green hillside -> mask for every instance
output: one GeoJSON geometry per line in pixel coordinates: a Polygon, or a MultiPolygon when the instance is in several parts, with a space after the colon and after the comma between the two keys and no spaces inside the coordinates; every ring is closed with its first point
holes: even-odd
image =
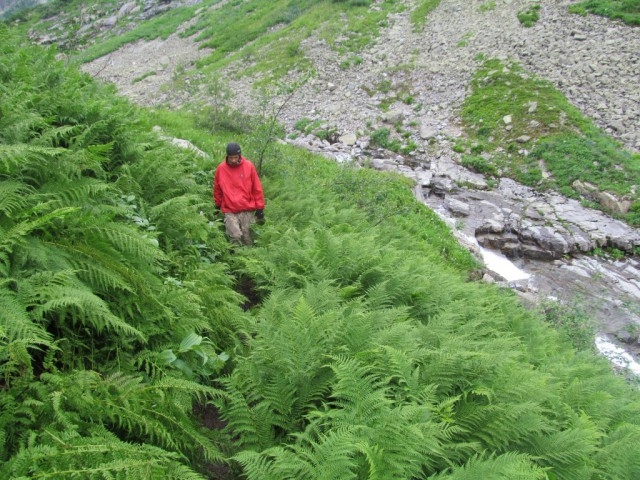
{"type": "MultiPolygon", "coordinates": [[[[336,65],[345,70],[358,68],[364,51],[376,41],[381,29],[389,24],[389,16],[406,13],[415,32],[424,32],[427,15],[440,5],[438,0],[399,1],[343,0],[256,0],[234,1],[208,0],[166,9],[141,21],[141,2],[128,2],[139,10],[122,13],[123,1],[54,0],[35,8],[14,14],[10,22],[34,37],[57,44],[71,62],[81,64],[107,56],[124,45],[141,40],[166,39],[173,34],[197,43],[206,52],[193,68],[179,68],[172,76],[170,89],[184,94],[190,111],[201,109],[204,104],[217,107],[213,122],[242,131],[248,130],[246,119],[231,125],[221,114],[230,112],[224,102],[233,85],[230,79],[249,78],[263,105],[274,92],[292,91],[320,74],[302,46],[303,41],[313,38],[324,43],[334,52],[336,65]],[[101,28],[101,22],[118,17],[112,28],[101,28]]],[[[489,177],[506,176],[543,191],[553,189],[634,226],[640,226],[640,154],[631,152],[587,118],[551,83],[536,77],[516,63],[488,58],[482,53],[476,58],[477,68],[461,112],[461,120],[467,137],[452,139],[464,165],[489,177]],[[601,203],[597,196],[588,198],[576,186],[576,180],[623,201],[623,212],[601,203]],[[503,117],[515,118],[505,131],[503,117]]],[[[575,4],[566,10],[566,15],[594,13],[625,22],[633,27],[638,21],[640,0],[592,0],[575,4]]],[[[406,125],[385,126],[381,129],[369,128],[362,132],[373,144],[403,154],[415,150],[421,140],[416,129],[406,125]]],[[[389,79],[361,87],[373,95],[378,89],[389,94],[379,105],[380,115],[398,100],[408,105],[414,102],[410,83],[399,87],[392,93],[389,79]]],[[[134,83],[157,74],[154,70],[139,73],[134,83]]],[[[485,2],[478,8],[490,12],[496,2],[485,2]]],[[[330,135],[331,131],[320,128],[313,131],[321,137],[330,135]]],[[[406,63],[396,68],[413,69],[409,54],[406,63]]],[[[538,17],[540,4],[531,7],[538,17]]],[[[301,124],[311,120],[300,117],[301,124]]]]}
{"type": "MultiPolygon", "coordinates": [[[[290,146],[266,141],[264,119],[241,118],[255,128],[211,131],[211,118],[200,113],[140,109],[67,63],[55,60],[56,50],[31,46],[19,29],[0,28],[0,468],[0,478],[101,479],[546,479],[622,480],[640,478],[640,392],[587,347],[577,348],[568,333],[552,329],[540,314],[524,309],[512,292],[472,281],[479,267],[436,215],[414,199],[405,177],[338,164],[290,146]],[[256,227],[256,247],[231,249],[212,207],[211,179],[226,142],[238,140],[248,152],[265,151],[261,172],[267,198],[267,224],[256,227]],[[211,156],[204,158],[161,139],[152,129],[157,124],[170,136],[187,139],[211,156]]],[[[354,14],[360,6],[354,2],[330,2],[354,14]]],[[[312,2],[289,2],[308,13],[312,2]]],[[[206,68],[220,68],[214,58],[206,68]]]]}

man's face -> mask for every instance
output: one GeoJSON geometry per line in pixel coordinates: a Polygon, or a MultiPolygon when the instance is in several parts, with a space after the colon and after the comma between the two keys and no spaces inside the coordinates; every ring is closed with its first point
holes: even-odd
{"type": "Polygon", "coordinates": [[[239,165],[240,164],[241,156],[239,155],[228,155],[227,157],[227,161],[230,165],[235,166],[239,165]]]}

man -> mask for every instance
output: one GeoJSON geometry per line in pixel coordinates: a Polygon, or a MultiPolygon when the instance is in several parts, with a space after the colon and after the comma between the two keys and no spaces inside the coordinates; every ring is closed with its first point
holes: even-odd
{"type": "Polygon", "coordinates": [[[252,245],[250,226],[254,222],[264,223],[264,208],[265,204],[262,186],[254,165],[241,155],[241,148],[239,144],[232,142],[227,144],[225,160],[216,169],[213,184],[213,196],[216,209],[223,213],[226,232],[232,242],[247,245],[252,245]]]}

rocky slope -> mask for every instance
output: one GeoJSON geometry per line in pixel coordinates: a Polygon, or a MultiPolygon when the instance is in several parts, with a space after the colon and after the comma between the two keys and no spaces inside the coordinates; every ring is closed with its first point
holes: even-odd
{"type": "MultiPolygon", "coordinates": [[[[297,120],[304,117],[325,122],[340,133],[364,132],[385,118],[378,106],[400,88],[408,88],[416,98],[412,105],[394,104],[390,109],[398,110],[406,126],[418,120],[424,132],[456,134],[446,128],[457,124],[457,110],[466,94],[470,77],[478,65],[479,53],[488,58],[512,58],[537,75],[553,82],[572,102],[601,127],[633,151],[640,151],[640,36],[637,29],[601,17],[572,15],[566,12],[571,1],[543,2],[539,20],[532,28],[524,28],[517,19],[517,13],[532,4],[529,0],[502,0],[491,10],[482,10],[483,1],[442,0],[440,6],[432,12],[423,32],[414,32],[406,11],[390,18],[390,27],[385,30],[376,45],[361,54],[362,63],[345,70],[340,67],[341,58],[322,41],[310,37],[302,46],[319,74],[299,90],[287,105],[282,118],[291,129],[297,120]],[[382,80],[392,81],[391,92],[370,94],[382,80]],[[424,106],[418,112],[414,105],[424,106]]],[[[176,69],[188,69],[194,61],[208,53],[189,40],[180,39],[175,35],[165,41],[157,40],[130,45],[86,66],[87,71],[117,84],[122,93],[145,105],[180,104],[186,100],[186,93],[161,87],[169,85],[176,69]],[[132,81],[152,71],[156,73],[139,82],[132,81]]],[[[240,77],[229,85],[237,96],[237,104],[252,110],[252,79],[240,77]]],[[[242,65],[233,65],[230,70],[241,71],[242,65]]],[[[114,17],[111,21],[115,29],[118,19],[114,17]]]]}
{"type": "MultiPolygon", "coordinates": [[[[518,256],[517,265],[532,275],[513,283],[496,271],[488,278],[507,284],[532,301],[551,296],[581,303],[601,321],[601,331],[626,343],[627,348],[639,354],[638,333],[640,329],[640,264],[637,258],[618,260],[582,256],[579,252],[598,246],[640,245],[639,232],[551,193],[543,196],[506,180],[490,193],[483,178],[459,167],[451,143],[462,134],[457,113],[480,53],[489,58],[512,58],[540,77],[550,80],[583,112],[632,151],[640,151],[640,36],[638,30],[600,17],[571,15],[566,12],[571,1],[541,2],[540,20],[531,28],[523,28],[515,15],[532,3],[526,0],[497,0],[493,9],[479,8],[487,2],[472,0],[442,0],[421,32],[414,32],[407,11],[393,16],[376,44],[361,54],[362,63],[343,71],[336,53],[318,39],[310,38],[301,46],[313,61],[318,75],[302,87],[287,103],[280,117],[290,132],[301,117],[318,121],[335,130],[342,141],[332,145],[312,137],[297,138],[296,143],[339,159],[367,160],[379,169],[397,170],[416,179],[418,196],[453,222],[461,237],[518,256]],[[401,122],[418,146],[413,156],[406,158],[368,149],[367,133],[385,124],[401,122]],[[410,105],[396,101],[386,112],[380,108],[401,89],[408,89],[416,100],[410,105]],[[376,91],[381,80],[389,80],[390,92],[376,91]],[[455,188],[461,181],[470,187],[463,189],[455,188]]],[[[195,60],[207,54],[192,42],[174,35],[165,41],[133,44],[84,66],[85,71],[116,84],[121,92],[142,105],[179,105],[190,99],[185,92],[172,88],[172,79],[178,70],[189,70],[195,60]],[[135,82],[149,72],[155,73],[135,82]]],[[[230,86],[236,95],[236,104],[250,111],[254,107],[250,78],[233,76],[230,86]]],[[[241,65],[232,65],[231,71],[241,70],[241,65]]]]}

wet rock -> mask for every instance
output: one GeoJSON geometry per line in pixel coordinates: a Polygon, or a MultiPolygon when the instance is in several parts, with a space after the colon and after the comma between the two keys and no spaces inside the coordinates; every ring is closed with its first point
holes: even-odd
{"type": "Polygon", "coordinates": [[[456,191],[458,188],[452,179],[448,177],[442,176],[437,177],[433,177],[430,185],[435,196],[441,197],[445,197],[446,194],[456,191]]]}
{"type": "Polygon", "coordinates": [[[470,211],[470,207],[468,203],[457,200],[453,198],[446,198],[445,201],[445,206],[454,216],[459,217],[465,217],[469,215],[470,211]]]}
{"type": "Polygon", "coordinates": [[[480,225],[475,228],[475,235],[478,239],[482,234],[487,233],[502,233],[505,229],[504,222],[494,219],[485,219],[480,225]]]}
{"type": "Polygon", "coordinates": [[[640,338],[637,333],[634,333],[628,330],[622,330],[615,333],[616,339],[623,343],[632,345],[636,345],[640,342],[640,338]]]}

